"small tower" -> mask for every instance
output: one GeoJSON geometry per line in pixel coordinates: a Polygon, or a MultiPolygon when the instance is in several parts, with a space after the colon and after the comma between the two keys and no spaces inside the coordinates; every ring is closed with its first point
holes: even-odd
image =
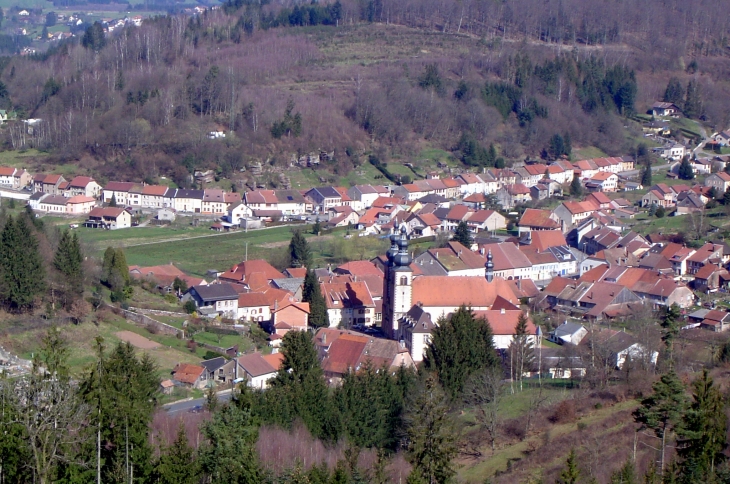
{"type": "Polygon", "coordinates": [[[382,326],[383,330],[390,338],[397,339],[401,338],[399,324],[399,320],[412,308],[412,286],[413,272],[410,266],[412,259],[408,249],[408,240],[405,227],[401,226],[400,235],[391,236],[392,245],[387,254],[389,262],[387,270],[383,302],[383,321],[382,326]]]}
{"type": "Polygon", "coordinates": [[[494,277],[493,272],[494,267],[492,254],[491,249],[488,252],[487,257],[487,261],[485,265],[486,271],[485,273],[487,282],[492,282],[494,277]]]}

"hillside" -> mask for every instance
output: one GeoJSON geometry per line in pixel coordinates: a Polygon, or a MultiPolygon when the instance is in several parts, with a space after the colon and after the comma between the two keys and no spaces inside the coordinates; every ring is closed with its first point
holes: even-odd
{"type": "Polygon", "coordinates": [[[631,18],[645,7],[630,2],[615,11],[602,2],[590,9],[549,2],[539,8],[514,1],[502,5],[448,3],[444,11],[433,6],[371,2],[370,7],[348,2],[297,9],[234,2],[196,16],[160,17],[101,36],[91,27],[81,43],[64,42],[40,57],[12,57],[0,75],[5,88],[0,103],[21,118],[42,119],[29,133],[24,124],[11,122],[3,129],[7,149],[36,148],[49,152],[48,167],[65,163],[103,179],[156,180],[163,175],[184,186],[193,170],[211,168],[235,185],[282,185],[281,174],[308,154],[330,153],[315,169],[293,169],[288,175],[293,186],[305,187],[327,182],[346,184],[372,182],[384,176],[367,163],[368,159],[390,163],[393,180],[423,176],[442,162],[451,168],[489,166],[532,158],[556,158],[554,137],[568,138],[576,153],[622,155],[633,152],[642,135],[638,123],[622,118],[643,112],[664,95],[669,77],[677,77],[683,90],[693,80],[692,115],[715,128],[725,128],[728,110],[727,57],[718,44],[723,25],[719,19],[676,15],[688,8],[684,3],[660,9],[657,1],[645,9],[658,18],[647,25],[623,21],[619,30],[615,20],[631,18]],[[678,42],[671,32],[690,32],[698,40],[678,42]],[[250,167],[263,163],[263,174],[252,174],[250,167]],[[209,139],[210,132],[223,132],[226,137],[209,139]],[[399,166],[407,161],[415,165],[413,170],[399,166]],[[514,16],[515,11],[529,11],[529,15],[514,16]]]}

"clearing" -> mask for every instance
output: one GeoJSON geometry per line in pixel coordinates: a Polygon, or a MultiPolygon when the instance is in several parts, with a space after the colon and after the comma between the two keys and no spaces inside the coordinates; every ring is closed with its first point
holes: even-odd
{"type": "Polygon", "coordinates": [[[137,348],[147,350],[159,348],[161,345],[145,337],[130,331],[120,331],[114,334],[122,341],[130,343],[137,348]]]}

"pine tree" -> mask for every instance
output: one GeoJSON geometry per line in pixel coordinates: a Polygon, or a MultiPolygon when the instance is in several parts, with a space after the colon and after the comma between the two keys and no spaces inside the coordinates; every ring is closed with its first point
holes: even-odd
{"type": "Polygon", "coordinates": [[[686,406],[686,399],[684,393],[684,387],[674,371],[669,372],[661,376],[660,380],[654,383],[652,394],[642,399],[640,406],[633,413],[636,422],[641,424],[642,428],[647,428],[653,430],[656,436],[661,439],[661,472],[665,467],[665,452],[667,441],[680,423],[681,416],[686,406]]]}
{"type": "Polygon", "coordinates": [[[641,177],[641,185],[645,188],[649,188],[652,184],[652,173],[651,166],[647,163],[642,170],[641,177]]]}
{"type": "Polygon", "coordinates": [[[700,87],[698,81],[692,79],[687,86],[683,113],[689,118],[697,118],[702,115],[703,109],[702,95],[700,91],[700,87]]]}
{"type": "Polygon", "coordinates": [[[511,364],[512,378],[519,380],[520,392],[523,388],[523,375],[525,371],[529,369],[534,359],[534,345],[528,331],[528,319],[524,312],[519,315],[517,324],[515,328],[515,334],[509,347],[510,360],[511,364]]]}
{"type": "Polygon", "coordinates": [[[46,278],[45,267],[38,248],[38,242],[25,217],[21,215],[15,218],[9,215],[0,237],[0,276],[2,283],[2,296],[12,309],[22,311],[32,308],[36,299],[46,291],[46,278]]]}
{"type": "Polygon", "coordinates": [[[289,245],[289,249],[292,267],[301,267],[310,268],[312,264],[312,255],[308,244],[301,231],[299,230],[294,232],[289,245]]]}
{"type": "Polygon", "coordinates": [[[257,429],[249,412],[241,409],[234,405],[226,405],[219,411],[214,413],[212,419],[203,425],[202,430],[207,442],[200,448],[199,453],[202,472],[206,477],[206,482],[213,484],[233,483],[238,484],[256,484],[262,482],[262,474],[255,447],[257,436],[257,429]]]}
{"type": "Polygon", "coordinates": [[[685,156],[682,160],[678,169],[678,177],[683,180],[692,180],[695,176],[688,156],[685,156]]]}
{"type": "Polygon", "coordinates": [[[663,218],[666,214],[666,209],[662,205],[658,206],[656,210],[655,215],[658,218],[663,218]]]}
{"type": "Polygon", "coordinates": [[[309,269],[306,274],[302,292],[302,301],[310,303],[309,325],[315,328],[325,327],[329,327],[329,319],[325,300],[321,292],[321,287],[317,278],[313,270],[309,269]]]}
{"type": "Polygon", "coordinates": [[[631,460],[627,460],[622,468],[612,474],[611,477],[610,484],[638,484],[635,466],[631,460]]]}
{"type": "Polygon", "coordinates": [[[181,420],[175,441],[171,445],[164,448],[157,463],[155,471],[156,478],[155,482],[162,484],[194,484],[199,482],[200,478],[199,466],[195,456],[194,450],[190,447],[183,422],[181,420]]]}
{"type": "Polygon", "coordinates": [[[450,417],[447,399],[434,374],[426,374],[418,391],[408,405],[409,413],[407,417],[407,433],[408,439],[407,458],[414,469],[409,477],[407,482],[446,483],[455,475],[453,460],[457,452],[456,441],[457,435],[450,417]]]}
{"type": "Polygon", "coordinates": [[[117,207],[117,202],[115,194],[113,194],[109,202],[109,207],[117,207]]]}
{"type": "Polygon", "coordinates": [[[682,459],[680,466],[680,474],[685,476],[685,482],[710,482],[715,470],[717,463],[724,459],[723,451],[726,446],[727,420],[723,395],[714,383],[708,372],[705,368],[702,375],[693,382],[693,400],[688,409],[682,417],[682,424],[679,431],[678,453],[682,459]]]}
{"type": "Polygon", "coordinates": [[[559,478],[556,482],[556,484],[576,484],[580,476],[580,472],[578,468],[577,461],[577,457],[575,451],[575,449],[571,449],[566,461],[566,465],[561,473],[559,478]]]}
{"type": "Polygon", "coordinates": [[[461,244],[468,249],[471,250],[471,248],[473,241],[470,231],[466,222],[464,221],[460,221],[455,230],[452,240],[461,244]]]}
{"type": "Polygon", "coordinates": [[[669,81],[667,86],[663,97],[663,101],[673,103],[678,106],[681,107],[683,103],[685,91],[684,88],[678,78],[672,77],[669,81]]]}
{"type": "Polygon", "coordinates": [[[317,218],[312,228],[312,233],[315,235],[319,235],[321,231],[321,224],[319,220],[319,218],[317,218]]]}
{"type": "Polygon", "coordinates": [[[728,206],[730,206],[730,188],[728,188],[724,194],[722,199],[723,205],[728,206]]]}
{"type": "Polygon", "coordinates": [[[101,282],[105,284],[109,284],[109,279],[111,275],[111,271],[113,266],[115,251],[115,249],[111,247],[107,247],[104,253],[102,267],[101,282]]]}
{"type": "Polygon", "coordinates": [[[462,391],[465,383],[473,373],[487,368],[497,364],[497,356],[494,346],[492,329],[484,319],[477,319],[471,309],[462,306],[448,320],[442,316],[432,334],[431,341],[427,349],[424,363],[426,368],[438,374],[444,388],[451,398],[457,398],[462,391]]]}
{"type": "Polygon", "coordinates": [[[73,235],[67,230],[62,232],[57,250],[54,259],[54,267],[63,275],[65,290],[64,292],[65,298],[64,306],[68,309],[72,303],[82,296],[83,292],[83,258],[77,234],[74,231],[73,235]]]}
{"type": "Polygon", "coordinates": [[[583,186],[579,177],[578,176],[574,176],[571,182],[570,187],[570,192],[571,196],[575,197],[579,197],[583,195],[583,186]]]}
{"type": "Polygon", "coordinates": [[[661,316],[662,338],[668,352],[670,361],[673,361],[673,347],[674,339],[679,335],[679,322],[681,315],[681,311],[679,307],[676,303],[674,303],[668,307],[663,308],[661,316]]]}

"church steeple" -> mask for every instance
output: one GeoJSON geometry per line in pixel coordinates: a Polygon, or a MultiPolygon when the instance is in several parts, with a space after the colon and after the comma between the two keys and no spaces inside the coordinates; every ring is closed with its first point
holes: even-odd
{"type": "Polygon", "coordinates": [[[487,257],[487,261],[485,265],[486,269],[486,278],[487,282],[492,282],[494,276],[493,275],[494,264],[493,263],[493,258],[491,250],[491,248],[488,252],[487,257]]]}

